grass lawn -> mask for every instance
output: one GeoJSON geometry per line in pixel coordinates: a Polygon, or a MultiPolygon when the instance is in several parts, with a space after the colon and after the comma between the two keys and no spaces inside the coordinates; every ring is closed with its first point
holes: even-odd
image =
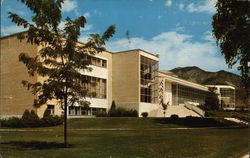
{"type": "Polygon", "coordinates": [[[246,121],[250,122],[250,115],[249,111],[228,111],[220,110],[218,111],[206,111],[207,114],[212,117],[235,117],[240,119],[246,121]]]}
{"type": "Polygon", "coordinates": [[[219,158],[238,157],[248,152],[248,128],[234,129],[227,128],[219,129],[173,129],[169,127],[186,127],[182,125],[165,124],[154,119],[134,118],[98,118],[94,119],[79,119],[69,120],[69,138],[70,148],[62,148],[63,136],[63,126],[45,128],[27,129],[27,131],[10,131],[0,132],[1,139],[0,150],[1,155],[5,158],[42,158],[46,157],[51,158],[57,157],[64,158],[130,158],[166,158],[170,157],[177,158],[197,158],[219,158]]]}

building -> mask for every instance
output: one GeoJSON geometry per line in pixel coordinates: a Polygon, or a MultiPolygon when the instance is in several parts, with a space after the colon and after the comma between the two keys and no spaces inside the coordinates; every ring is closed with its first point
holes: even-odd
{"type": "MultiPolygon", "coordinates": [[[[117,106],[129,109],[133,109],[137,110],[139,115],[143,112],[148,112],[150,117],[162,117],[162,103],[169,103],[168,114],[179,114],[180,116],[197,115],[197,111],[195,107],[191,107],[187,104],[191,103],[195,105],[204,103],[204,99],[208,91],[207,87],[181,79],[167,71],[159,71],[159,56],[139,49],[125,51],[112,53],[106,51],[90,57],[92,71],[86,71],[82,72],[88,80],[96,83],[95,87],[90,84],[86,85],[90,92],[96,94],[91,97],[86,97],[86,100],[90,102],[90,108],[86,109],[78,105],[70,106],[68,110],[69,117],[89,116],[93,116],[99,111],[107,111],[110,107],[113,99],[117,106]]],[[[46,109],[50,110],[52,115],[62,115],[62,110],[58,102],[55,100],[48,101],[47,104],[38,108],[33,107],[33,101],[36,96],[32,95],[21,83],[22,80],[27,80],[32,82],[43,81],[43,77],[37,75],[30,77],[24,64],[18,61],[18,55],[22,52],[28,53],[32,56],[36,55],[43,46],[32,45],[23,41],[21,42],[16,38],[17,34],[1,37],[1,60],[0,69],[1,77],[0,84],[1,88],[0,93],[0,113],[1,117],[21,116],[25,109],[34,110],[41,118],[46,109]]]]}
{"type": "Polygon", "coordinates": [[[235,110],[235,88],[233,86],[225,85],[207,85],[207,87],[211,87],[215,89],[215,93],[217,93],[219,101],[220,107],[225,110],[235,110]]]}

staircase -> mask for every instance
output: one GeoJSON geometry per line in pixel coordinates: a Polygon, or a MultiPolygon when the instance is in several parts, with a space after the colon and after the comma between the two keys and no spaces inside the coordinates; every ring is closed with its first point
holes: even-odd
{"type": "MultiPolygon", "coordinates": [[[[178,115],[180,117],[185,117],[189,116],[198,117],[202,117],[193,111],[188,109],[183,105],[185,104],[180,104],[178,105],[168,106],[168,107],[166,111],[165,117],[169,117],[174,114],[178,115]]],[[[159,109],[153,111],[149,113],[149,116],[152,117],[164,117],[164,113],[163,115],[164,109],[163,111],[160,107],[159,109]]]]}

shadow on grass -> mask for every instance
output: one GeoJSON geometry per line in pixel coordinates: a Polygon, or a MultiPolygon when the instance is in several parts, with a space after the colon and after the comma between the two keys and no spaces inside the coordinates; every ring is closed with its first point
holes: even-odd
{"type": "Polygon", "coordinates": [[[239,126],[237,127],[242,127],[242,126],[236,123],[230,122],[232,121],[227,121],[223,119],[207,118],[191,117],[188,117],[184,118],[156,118],[155,117],[154,122],[162,124],[174,124],[183,126],[192,128],[203,127],[223,127],[225,128],[239,126]]]}
{"type": "MultiPolygon", "coordinates": [[[[26,149],[52,149],[61,148],[65,148],[65,147],[64,143],[53,142],[49,142],[35,141],[12,141],[8,142],[4,142],[0,144],[11,145],[19,148],[26,149]]],[[[74,146],[69,144],[68,144],[67,148],[71,148],[74,146]]]]}

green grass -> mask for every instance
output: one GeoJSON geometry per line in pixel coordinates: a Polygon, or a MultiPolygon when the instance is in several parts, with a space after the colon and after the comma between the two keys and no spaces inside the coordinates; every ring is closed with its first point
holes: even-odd
{"type": "Polygon", "coordinates": [[[158,123],[155,119],[143,118],[98,118],[94,119],[77,119],[69,120],[69,138],[70,148],[62,148],[63,138],[63,126],[44,128],[27,129],[29,131],[24,131],[0,132],[1,137],[0,152],[4,158],[39,158],[45,157],[52,158],[56,157],[65,158],[111,158],[166,158],[170,157],[177,158],[193,158],[197,157],[202,158],[219,158],[238,157],[248,152],[248,129],[245,128],[239,129],[172,129],[168,127],[185,127],[180,125],[158,123]],[[128,129],[126,130],[115,130],[117,129],[128,129]],[[41,131],[43,130],[51,130],[49,131],[41,131]]]}
{"type": "Polygon", "coordinates": [[[205,112],[209,115],[207,116],[216,117],[233,117],[241,119],[245,121],[246,121],[250,122],[250,115],[249,111],[227,111],[221,110],[223,111],[219,110],[221,111],[207,111],[205,112]]]}

